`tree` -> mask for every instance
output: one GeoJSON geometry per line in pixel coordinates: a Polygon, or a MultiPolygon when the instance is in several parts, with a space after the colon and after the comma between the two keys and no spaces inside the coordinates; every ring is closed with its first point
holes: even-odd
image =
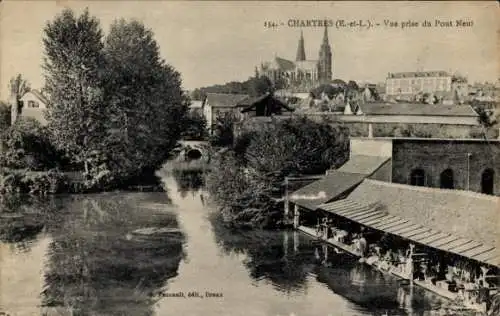
{"type": "Polygon", "coordinates": [[[187,115],[185,120],[183,124],[185,126],[181,136],[185,139],[195,139],[199,140],[204,139],[208,136],[207,122],[204,116],[198,112],[192,112],[187,115]]]}
{"type": "Polygon", "coordinates": [[[12,113],[11,118],[11,124],[16,120],[20,110],[20,98],[26,93],[30,91],[30,84],[24,79],[23,79],[21,74],[19,74],[15,77],[11,78],[9,84],[10,100],[12,113]]]}
{"type": "Polygon", "coordinates": [[[235,142],[234,147],[217,156],[214,160],[213,167],[207,178],[207,187],[215,201],[222,206],[221,213],[225,219],[233,224],[253,227],[271,226],[277,223],[282,216],[274,198],[281,196],[281,185],[285,176],[293,174],[319,174],[324,173],[326,169],[338,167],[347,160],[349,143],[347,130],[335,127],[326,122],[316,123],[304,117],[299,117],[260,126],[255,130],[243,133],[235,142]]]}
{"type": "Polygon", "coordinates": [[[100,73],[103,69],[102,52],[102,32],[97,19],[90,16],[88,10],[78,17],[74,15],[73,11],[66,9],[52,21],[45,26],[43,39],[45,50],[44,66],[46,83],[45,88],[50,97],[47,113],[48,127],[52,143],[59,149],[68,153],[75,163],[83,165],[87,174],[91,172],[94,154],[103,150],[104,131],[105,113],[106,108],[102,100],[102,94],[100,73]]]}
{"type": "Polygon", "coordinates": [[[268,77],[264,76],[260,76],[258,77],[254,77],[249,79],[249,94],[252,96],[257,97],[263,95],[267,93],[273,93],[274,89],[273,85],[271,81],[268,77]]]}
{"type": "Polygon", "coordinates": [[[160,58],[159,49],[152,32],[139,22],[120,20],[113,24],[105,41],[97,19],[90,16],[87,10],[77,18],[71,10],[65,10],[52,22],[47,24],[44,37],[45,51],[46,90],[50,97],[47,119],[51,138],[55,145],[69,154],[75,162],[82,165],[91,181],[90,185],[102,185],[122,182],[158,168],[170,154],[181,134],[185,118],[188,108],[187,98],[181,88],[180,74],[160,58]]]}
{"type": "Polygon", "coordinates": [[[214,135],[212,136],[210,141],[212,146],[219,147],[224,147],[233,145],[234,139],[234,129],[237,119],[233,113],[228,112],[218,116],[217,115],[216,119],[214,131],[214,135]]]}
{"type": "Polygon", "coordinates": [[[345,162],[347,158],[348,138],[345,130],[337,129],[326,123],[317,123],[304,117],[286,119],[267,126],[254,135],[245,153],[248,165],[263,174],[274,174],[287,175],[293,172],[304,174],[315,174],[322,173],[330,167],[340,165],[345,162]]]}
{"type": "Polygon", "coordinates": [[[9,127],[3,134],[0,140],[3,146],[3,150],[0,156],[0,165],[14,169],[45,170],[57,167],[64,162],[61,156],[49,141],[46,129],[37,121],[31,118],[22,118],[15,124],[9,127]]]}
{"type": "Polygon", "coordinates": [[[11,122],[11,106],[8,104],[4,102],[0,101],[0,131],[4,131],[10,126],[11,122]]]}
{"type": "Polygon", "coordinates": [[[104,55],[106,66],[106,72],[104,76],[104,99],[107,105],[108,141],[106,145],[110,154],[110,159],[115,169],[123,175],[137,175],[144,171],[157,169],[165,160],[180,138],[183,126],[178,123],[184,121],[188,112],[188,99],[181,87],[181,81],[180,74],[160,57],[159,47],[154,38],[153,32],[138,21],[126,21],[122,19],[112,24],[110,31],[105,40],[104,55]]]}

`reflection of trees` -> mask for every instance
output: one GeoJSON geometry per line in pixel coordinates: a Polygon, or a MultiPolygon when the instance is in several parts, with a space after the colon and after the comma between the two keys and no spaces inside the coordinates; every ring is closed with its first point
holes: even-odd
{"type": "Polygon", "coordinates": [[[186,197],[187,193],[191,191],[192,192],[196,192],[203,187],[204,183],[203,172],[200,170],[183,170],[173,169],[173,175],[178,187],[178,190],[182,198],[186,197]]]}
{"type": "Polygon", "coordinates": [[[304,236],[300,236],[300,242],[304,247],[294,250],[294,243],[293,232],[282,232],[259,230],[250,230],[246,231],[238,230],[232,230],[224,226],[219,218],[214,215],[211,220],[217,243],[218,243],[224,253],[229,254],[234,253],[247,255],[244,263],[249,272],[251,277],[257,280],[264,279],[271,281],[278,289],[285,291],[290,291],[295,290],[304,286],[308,272],[311,270],[314,262],[314,249],[308,247],[309,241],[303,239],[304,236]]]}
{"type": "Polygon", "coordinates": [[[25,251],[29,249],[29,241],[33,240],[43,229],[45,223],[59,207],[57,200],[53,197],[48,197],[44,198],[40,197],[20,195],[2,195],[0,198],[0,241],[11,243],[15,243],[17,250],[25,251]]]}
{"type": "Polygon", "coordinates": [[[42,294],[44,306],[65,306],[74,310],[80,315],[153,315],[152,307],[166,281],[177,274],[178,266],[183,255],[182,245],[183,238],[182,234],[139,236],[130,235],[134,230],[147,227],[177,227],[177,221],[173,214],[167,213],[156,207],[161,199],[158,195],[137,193],[127,194],[104,194],[69,198],[66,202],[68,212],[61,214],[62,220],[52,223],[49,229],[54,237],[49,249],[45,277],[45,288],[42,294]]]}
{"type": "Polygon", "coordinates": [[[391,310],[400,308],[397,299],[397,282],[389,276],[388,279],[380,278],[380,272],[374,270],[370,267],[363,264],[353,263],[345,264],[338,262],[335,267],[329,267],[329,268],[318,266],[316,270],[318,281],[325,284],[334,292],[363,307],[367,308],[372,311],[379,309],[383,310],[387,309],[391,310]]]}

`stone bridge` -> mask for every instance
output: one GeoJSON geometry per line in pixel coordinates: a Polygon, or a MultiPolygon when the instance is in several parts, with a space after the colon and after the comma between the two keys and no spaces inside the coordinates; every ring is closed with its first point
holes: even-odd
{"type": "Polygon", "coordinates": [[[178,142],[180,146],[177,150],[177,159],[182,161],[203,160],[209,160],[209,146],[210,146],[208,141],[200,141],[182,140],[178,142]]]}

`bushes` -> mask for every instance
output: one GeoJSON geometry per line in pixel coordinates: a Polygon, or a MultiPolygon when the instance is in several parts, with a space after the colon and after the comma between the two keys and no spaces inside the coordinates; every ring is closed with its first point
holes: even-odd
{"type": "Polygon", "coordinates": [[[27,193],[35,195],[42,195],[66,192],[69,184],[68,178],[63,174],[56,170],[52,170],[45,172],[32,172],[24,170],[22,171],[2,170],[0,174],[0,194],[27,193]]]}
{"type": "Polygon", "coordinates": [[[317,174],[324,173],[327,169],[341,165],[347,160],[349,145],[347,130],[327,123],[317,123],[305,118],[291,118],[284,120],[262,125],[259,129],[251,132],[243,133],[236,141],[234,147],[221,153],[214,158],[211,170],[207,176],[207,187],[213,199],[221,206],[220,211],[224,219],[233,226],[244,227],[270,227],[278,225],[281,218],[282,203],[278,200],[281,196],[282,184],[285,176],[292,174],[317,174]]]}
{"type": "Polygon", "coordinates": [[[52,145],[48,139],[46,129],[37,121],[31,118],[21,118],[12,126],[11,126],[0,136],[3,148],[0,154],[0,166],[15,169],[25,169],[37,171],[59,167],[66,164],[64,157],[52,145]]]}

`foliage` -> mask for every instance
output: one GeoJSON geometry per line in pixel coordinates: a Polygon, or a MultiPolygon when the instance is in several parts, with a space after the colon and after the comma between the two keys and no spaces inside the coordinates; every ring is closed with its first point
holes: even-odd
{"type": "Polygon", "coordinates": [[[0,131],[4,131],[10,126],[11,122],[11,106],[8,104],[4,102],[0,101],[0,131]]]}
{"type": "Polygon", "coordinates": [[[265,76],[258,76],[260,77],[255,77],[251,78],[248,80],[249,90],[248,94],[253,97],[258,97],[267,93],[273,93],[274,89],[273,84],[269,78],[265,76]]]}
{"type": "Polygon", "coordinates": [[[37,120],[30,118],[22,118],[13,125],[8,128],[6,132],[1,135],[1,141],[3,146],[3,150],[0,154],[0,165],[4,167],[34,170],[45,170],[57,167],[67,164],[62,154],[55,149],[50,142],[47,131],[37,120]]]}
{"type": "Polygon", "coordinates": [[[222,85],[216,85],[205,87],[195,89],[191,94],[191,98],[194,100],[203,100],[206,96],[207,93],[241,94],[247,94],[251,96],[259,96],[264,94],[267,92],[272,93],[276,89],[282,88],[283,83],[278,83],[275,87],[269,78],[265,76],[256,76],[248,79],[248,80],[241,82],[232,81],[222,85]]]}
{"type": "Polygon", "coordinates": [[[199,112],[194,111],[187,114],[183,124],[185,127],[185,129],[182,133],[182,138],[188,140],[201,140],[206,139],[208,135],[207,122],[205,117],[199,112]]]}
{"type": "Polygon", "coordinates": [[[315,174],[322,173],[329,168],[344,163],[347,158],[346,154],[348,147],[347,131],[339,128],[335,128],[328,124],[315,122],[304,117],[295,117],[268,125],[258,133],[255,133],[246,151],[245,157],[250,166],[262,173],[280,173],[285,175],[294,172],[305,174],[315,174]]]}
{"type": "Polygon", "coordinates": [[[19,74],[18,75],[12,78],[11,79],[9,83],[9,89],[11,96],[15,96],[18,99],[31,90],[30,85],[22,76],[23,75],[19,74]]]}
{"type": "Polygon", "coordinates": [[[88,10],[77,18],[71,10],[65,10],[44,28],[45,61],[44,65],[46,81],[45,88],[50,96],[47,115],[49,133],[52,142],[57,148],[66,152],[71,156],[75,163],[88,167],[90,153],[101,149],[104,144],[102,144],[105,118],[102,90],[100,86],[99,72],[103,64],[101,51],[103,46],[101,41],[102,33],[97,19],[90,16],[88,10]]]}
{"type": "Polygon", "coordinates": [[[498,123],[497,118],[498,117],[495,117],[494,111],[487,110],[482,107],[478,107],[474,109],[478,114],[478,120],[481,125],[486,128],[492,127],[493,126],[498,123]]]}
{"type": "Polygon", "coordinates": [[[215,126],[213,130],[213,134],[210,138],[210,142],[212,146],[217,147],[224,147],[231,146],[234,142],[234,130],[235,124],[238,120],[234,114],[230,112],[228,112],[221,115],[218,115],[215,120],[215,126]]]}
{"type": "Polygon", "coordinates": [[[339,87],[328,84],[323,84],[319,86],[310,91],[310,92],[314,97],[316,99],[320,99],[323,93],[327,95],[329,99],[333,99],[335,97],[340,93],[343,93],[345,89],[344,87],[339,87]]]}
{"type": "Polygon", "coordinates": [[[333,127],[327,123],[316,123],[304,117],[285,119],[262,126],[258,130],[244,133],[235,141],[234,147],[217,156],[214,160],[213,167],[207,177],[207,186],[214,199],[221,207],[221,212],[227,221],[235,225],[253,227],[263,227],[275,225],[279,222],[281,214],[277,198],[281,197],[281,185],[285,176],[293,174],[316,174],[323,173],[328,169],[342,164],[347,160],[348,150],[348,137],[345,129],[333,127]]]}
{"type": "Polygon", "coordinates": [[[27,193],[37,195],[42,195],[66,192],[69,181],[65,175],[56,170],[50,170],[46,172],[14,171],[4,170],[3,169],[0,174],[1,179],[0,184],[0,194],[27,193]]]}
{"type": "Polygon", "coordinates": [[[110,33],[107,37],[104,51],[107,71],[105,77],[105,99],[108,106],[107,117],[108,129],[114,132],[108,139],[107,147],[110,154],[114,170],[121,171],[117,174],[137,174],[146,169],[156,169],[162,164],[176,144],[181,135],[183,125],[178,123],[185,120],[188,109],[188,97],[182,92],[180,74],[161,59],[157,42],[153,39],[153,32],[145,27],[142,23],[135,21],[128,22],[121,20],[111,26],[110,33]]]}
{"type": "Polygon", "coordinates": [[[11,106],[15,105],[14,110],[14,114],[16,118],[21,109],[20,99],[23,95],[31,90],[30,85],[22,76],[23,75],[19,74],[12,78],[9,83],[9,89],[11,102],[11,106]]]}
{"type": "Polygon", "coordinates": [[[152,31],[139,22],[120,20],[114,23],[105,39],[97,19],[90,16],[87,10],[78,17],[70,10],[65,10],[44,28],[46,85],[45,89],[50,96],[50,102],[47,113],[49,135],[56,148],[63,150],[72,158],[73,162],[83,167],[90,186],[105,186],[138,176],[144,172],[157,169],[165,160],[181,135],[186,114],[188,109],[186,97],[181,89],[180,74],[162,60],[152,31]]]}

